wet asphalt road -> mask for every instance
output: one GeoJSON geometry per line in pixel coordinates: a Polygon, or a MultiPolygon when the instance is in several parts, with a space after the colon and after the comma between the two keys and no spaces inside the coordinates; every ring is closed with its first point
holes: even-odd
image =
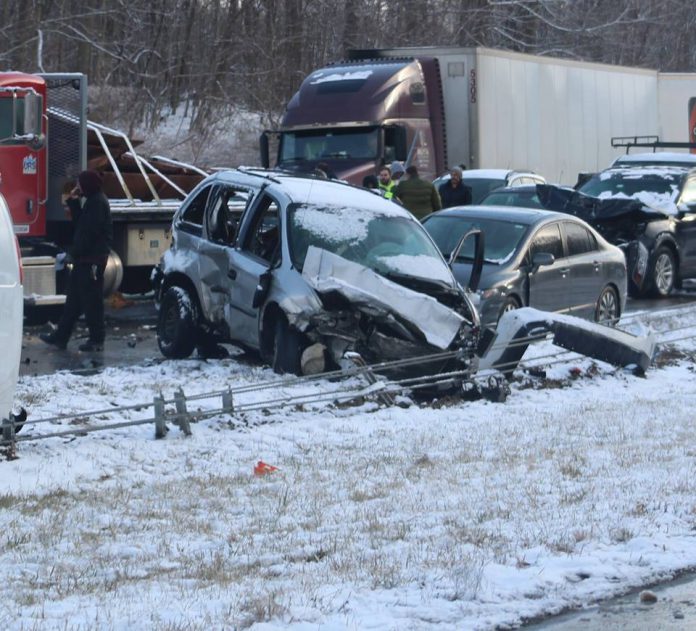
{"type": "MultiPolygon", "coordinates": [[[[136,365],[146,361],[162,361],[162,356],[157,346],[155,329],[157,314],[153,301],[149,297],[130,296],[122,304],[106,300],[105,307],[107,334],[104,351],[100,353],[81,353],[76,348],[87,339],[87,331],[83,322],[79,323],[66,350],[59,350],[44,343],[38,338],[39,333],[50,330],[49,324],[33,325],[25,323],[20,375],[37,375],[48,374],[60,370],[82,371],[96,370],[106,366],[117,366],[136,365]]],[[[625,312],[661,309],[696,302],[696,282],[684,290],[664,300],[629,300],[625,312]]]]}

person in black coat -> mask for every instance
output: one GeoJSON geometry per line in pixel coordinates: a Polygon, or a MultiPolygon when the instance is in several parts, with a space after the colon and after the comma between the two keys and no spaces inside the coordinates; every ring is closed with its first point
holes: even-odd
{"type": "Polygon", "coordinates": [[[471,188],[462,182],[462,169],[456,165],[450,171],[450,180],[442,184],[439,188],[439,192],[442,204],[442,208],[446,208],[455,206],[470,205],[472,201],[472,193],[471,188]]]}
{"type": "Polygon", "coordinates": [[[71,192],[66,202],[72,216],[74,232],[72,246],[68,249],[66,260],[72,263],[65,306],[56,331],[40,336],[43,341],[63,349],[67,347],[74,325],[83,312],[89,332],[89,341],[79,346],[79,350],[86,352],[103,350],[105,334],[103,293],[104,273],[113,240],[113,228],[109,202],[102,190],[101,176],[96,171],[82,171],[78,177],[78,184],[71,192]]]}

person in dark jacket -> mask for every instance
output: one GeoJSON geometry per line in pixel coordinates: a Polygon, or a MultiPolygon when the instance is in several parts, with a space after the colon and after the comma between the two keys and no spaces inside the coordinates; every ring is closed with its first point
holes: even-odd
{"type": "Polygon", "coordinates": [[[67,205],[71,213],[74,229],[72,246],[68,249],[66,260],[73,264],[69,279],[65,306],[56,330],[49,334],[41,334],[40,338],[46,343],[65,349],[72,333],[73,327],[83,312],[89,332],[89,340],[78,347],[81,352],[102,351],[105,335],[103,291],[104,273],[113,240],[113,228],[109,202],[102,190],[101,176],[96,171],[82,171],[78,177],[78,184],[71,192],[67,200],[67,205]]]}
{"type": "Polygon", "coordinates": [[[433,184],[420,178],[416,167],[413,164],[406,169],[406,179],[402,179],[398,184],[395,191],[395,195],[402,203],[416,218],[420,219],[433,212],[441,209],[441,201],[437,190],[433,184]]]}
{"type": "Polygon", "coordinates": [[[462,169],[458,166],[454,166],[450,171],[450,180],[439,186],[439,193],[442,204],[442,208],[447,208],[455,206],[470,205],[472,201],[472,193],[471,188],[462,182],[462,169]]]}

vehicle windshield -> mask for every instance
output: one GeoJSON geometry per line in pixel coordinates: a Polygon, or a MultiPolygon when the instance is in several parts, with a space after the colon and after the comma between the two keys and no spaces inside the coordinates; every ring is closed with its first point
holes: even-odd
{"type": "Polygon", "coordinates": [[[365,128],[305,130],[290,132],[283,132],[281,140],[280,157],[280,164],[291,162],[314,161],[326,159],[376,159],[378,153],[379,131],[378,127],[365,127],[365,128]]]}
{"type": "Polygon", "coordinates": [[[637,173],[625,172],[627,173],[598,173],[591,178],[578,189],[583,194],[599,198],[612,197],[621,197],[636,198],[643,193],[651,193],[659,197],[670,200],[676,199],[683,176],[681,174],[665,172],[637,173]]]}
{"type": "MultiPolygon", "coordinates": [[[[424,226],[447,259],[449,257],[463,235],[473,229],[480,229],[484,234],[484,263],[500,265],[510,260],[529,229],[528,225],[502,220],[473,217],[451,216],[440,215],[431,217],[424,222],[424,226]]],[[[470,238],[466,241],[455,262],[463,263],[474,261],[474,239],[470,238]]]]}
{"type": "Polygon", "coordinates": [[[418,222],[402,214],[378,213],[373,210],[350,206],[332,205],[292,204],[288,210],[288,230],[290,255],[294,267],[301,271],[310,245],[320,248],[359,264],[366,266],[383,275],[404,275],[452,284],[452,275],[440,254],[418,222]]]}
{"type": "Polygon", "coordinates": [[[530,191],[508,190],[494,191],[481,200],[480,205],[510,206],[529,208],[543,208],[535,189],[530,191]]]}

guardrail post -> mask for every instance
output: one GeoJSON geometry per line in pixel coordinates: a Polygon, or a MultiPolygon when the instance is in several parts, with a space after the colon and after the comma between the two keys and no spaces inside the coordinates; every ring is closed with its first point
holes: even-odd
{"type": "Polygon", "coordinates": [[[233,395],[229,385],[227,391],[222,393],[222,411],[229,413],[232,417],[234,413],[234,404],[233,395]]]}
{"type": "Polygon", "coordinates": [[[2,418],[2,428],[3,444],[8,444],[14,447],[15,439],[15,426],[13,420],[6,418],[2,418]]]}
{"type": "Polygon", "coordinates": [[[182,388],[180,387],[175,393],[174,397],[177,414],[177,420],[176,422],[181,431],[188,437],[192,434],[190,426],[190,418],[187,412],[186,398],[182,388]]]}
{"type": "Polygon", "coordinates": [[[154,397],[153,401],[155,429],[155,439],[161,439],[165,437],[168,430],[165,420],[165,404],[161,392],[160,395],[154,397]]]}

